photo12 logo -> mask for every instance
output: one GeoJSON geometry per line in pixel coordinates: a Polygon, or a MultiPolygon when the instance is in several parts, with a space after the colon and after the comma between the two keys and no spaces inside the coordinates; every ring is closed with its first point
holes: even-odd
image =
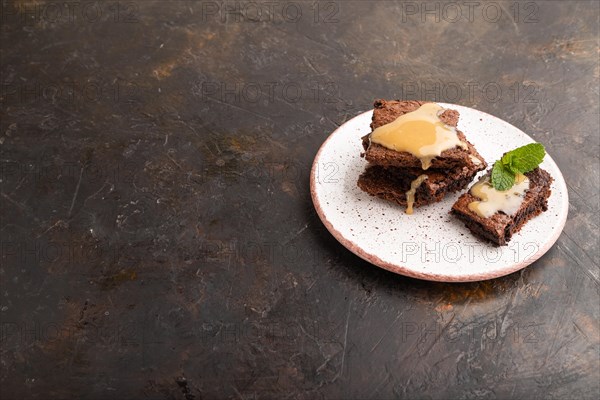
{"type": "Polygon", "coordinates": [[[271,104],[277,101],[283,101],[289,103],[317,103],[328,104],[337,103],[342,101],[338,84],[334,82],[320,82],[316,81],[308,82],[279,82],[275,81],[265,82],[242,82],[202,81],[196,83],[192,88],[193,94],[204,100],[214,100],[231,104],[271,104]]]}
{"type": "Polygon", "coordinates": [[[423,23],[432,22],[445,22],[449,23],[466,22],[472,23],[478,20],[482,20],[488,23],[497,23],[504,19],[512,21],[514,23],[535,23],[539,22],[539,6],[534,2],[503,2],[485,1],[439,2],[424,1],[420,2],[408,1],[402,1],[400,9],[401,13],[401,22],[405,23],[408,22],[419,21],[423,23]]]}
{"type": "Polygon", "coordinates": [[[121,80],[116,78],[106,79],[99,77],[90,77],[89,79],[65,82],[57,81],[48,82],[42,81],[21,81],[17,78],[12,82],[0,82],[0,99],[4,102],[14,104],[21,104],[39,101],[54,104],[58,102],[65,104],[104,103],[114,103],[131,101],[137,96],[141,95],[143,91],[148,90],[135,82],[121,80]]]}
{"type": "Polygon", "coordinates": [[[207,262],[228,259],[228,261],[240,266],[243,265],[251,266],[258,263],[267,262],[274,265],[288,264],[300,262],[309,263],[318,263],[328,255],[327,251],[320,249],[308,249],[287,239],[280,241],[253,241],[241,243],[236,240],[220,241],[222,240],[204,240],[198,244],[193,248],[180,248],[181,252],[190,255],[190,257],[207,262]]]}
{"type": "Polygon", "coordinates": [[[443,243],[438,241],[434,242],[402,242],[400,246],[400,258],[402,262],[426,262],[433,261],[437,263],[442,261],[455,264],[461,261],[470,263],[474,263],[477,257],[488,263],[495,263],[503,261],[512,261],[516,263],[528,261],[538,253],[539,247],[538,243],[532,242],[520,243],[515,241],[504,247],[493,247],[484,245],[478,242],[473,242],[461,243],[450,241],[443,243]]]}
{"type": "Polygon", "coordinates": [[[75,239],[71,240],[67,239],[60,241],[49,241],[34,238],[30,239],[17,241],[0,241],[0,255],[5,264],[15,266],[19,266],[22,268],[35,268],[41,266],[61,266],[70,268],[79,266],[91,262],[95,262],[103,260],[117,262],[122,256],[118,247],[115,247],[101,243],[92,243],[75,239]]]}
{"type": "Polygon", "coordinates": [[[315,167],[315,177],[316,181],[320,184],[337,184],[340,179],[339,173],[340,167],[336,162],[319,162],[315,167]]]}
{"type": "Polygon", "coordinates": [[[454,103],[468,102],[472,103],[478,100],[482,100],[492,104],[502,101],[527,104],[534,104],[539,103],[542,92],[538,84],[532,81],[515,82],[509,83],[489,81],[483,82],[472,81],[462,82],[458,82],[450,81],[441,83],[439,82],[428,82],[406,81],[398,84],[399,98],[401,99],[408,100],[417,98],[454,103]]]}
{"type": "Polygon", "coordinates": [[[201,6],[201,22],[217,21],[223,23],[241,23],[245,22],[252,23],[266,22],[273,23],[297,23],[303,20],[315,23],[330,24],[339,22],[340,10],[340,1],[295,2],[291,1],[202,1],[201,6]]]}
{"type": "Polygon", "coordinates": [[[192,332],[190,332],[190,336],[198,336],[202,342],[215,344],[224,343],[269,343],[278,342],[282,345],[295,343],[301,338],[307,335],[314,337],[319,337],[319,325],[315,322],[303,326],[298,322],[279,321],[259,320],[259,321],[239,323],[226,323],[221,321],[205,322],[199,326],[192,332]]]}
{"type": "Polygon", "coordinates": [[[139,23],[139,7],[137,2],[128,1],[124,2],[116,1],[108,1],[104,2],[92,1],[25,1],[9,0],[1,2],[0,11],[0,20],[4,23],[13,21],[22,24],[34,25],[40,23],[97,23],[101,22],[124,23],[139,23]]]}
{"type": "Polygon", "coordinates": [[[456,321],[446,325],[435,324],[431,325],[426,323],[415,321],[404,321],[398,325],[398,335],[401,339],[402,343],[413,342],[426,345],[436,341],[439,338],[449,343],[463,342],[481,345],[498,342],[506,340],[514,343],[527,344],[535,344],[544,340],[547,334],[543,323],[533,322],[514,322],[506,328],[498,320],[491,320],[478,325],[467,325],[456,321]]]}

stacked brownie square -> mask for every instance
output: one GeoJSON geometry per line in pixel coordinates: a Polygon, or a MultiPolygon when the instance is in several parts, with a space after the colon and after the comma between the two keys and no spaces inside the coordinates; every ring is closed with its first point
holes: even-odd
{"type": "MultiPolygon", "coordinates": [[[[423,169],[421,159],[408,152],[393,150],[371,141],[370,134],[363,137],[362,142],[365,151],[362,155],[369,163],[359,178],[358,185],[361,189],[371,195],[408,207],[407,213],[412,213],[412,207],[419,207],[441,201],[449,193],[465,189],[478,172],[486,168],[487,164],[461,131],[457,129],[455,133],[464,146],[457,146],[443,151],[439,156],[432,159],[429,168],[423,169]]],[[[417,101],[375,100],[371,127],[372,131],[393,122],[400,116],[415,111],[427,102],[417,101]]],[[[445,109],[438,117],[446,125],[456,128],[459,120],[459,111],[445,109]]]]}

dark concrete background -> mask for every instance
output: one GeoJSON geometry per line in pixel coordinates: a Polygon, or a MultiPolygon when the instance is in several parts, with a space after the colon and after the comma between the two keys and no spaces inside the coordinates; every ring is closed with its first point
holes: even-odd
{"type": "Polygon", "coordinates": [[[503,1],[471,3],[368,1],[273,2],[127,1],[85,2],[21,0],[2,2],[0,151],[1,155],[1,398],[154,399],[487,398],[591,399],[600,396],[598,212],[599,208],[598,1],[503,1]],[[559,241],[542,259],[520,272],[497,280],[470,284],[429,283],[393,275],[356,258],[332,238],[315,215],[308,190],[309,167],[320,144],[337,125],[370,108],[375,98],[427,99],[463,104],[505,119],[544,144],[564,173],[570,196],[569,220],[559,241]]]}

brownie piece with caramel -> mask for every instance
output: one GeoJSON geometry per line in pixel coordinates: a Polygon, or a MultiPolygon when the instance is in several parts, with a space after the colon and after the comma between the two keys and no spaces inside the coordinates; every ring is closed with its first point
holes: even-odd
{"type": "MultiPolygon", "coordinates": [[[[457,136],[461,141],[466,143],[466,148],[456,147],[443,151],[439,157],[433,158],[430,169],[448,169],[460,167],[477,167],[481,171],[488,166],[483,158],[460,130],[457,130],[457,136]]],[[[371,142],[369,134],[362,138],[364,151],[363,155],[369,163],[377,165],[410,168],[421,168],[421,160],[408,152],[399,152],[371,142]]],[[[419,101],[375,100],[371,126],[372,131],[379,127],[392,122],[402,115],[416,110],[424,104],[430,102],[419,101]]],[[[448,126],[456,127],[459,119],[459,111],[446,109],[439,117],[448,126]]]]}
{"type": "Polygon", "coordinates": [[[426,179],[415,188],[414,195],[414,208],[441,201],[449,193],[464,189],[472,180],[479,170],[477,166],[471,167],[460,167],[443,171],[430,169],[389,167],[374,165],[369,165],[358,179],[358,186],[368,194],[405,206],[409,205],[407,192],[411,189],[411,183],[420,176],[427,175],[426,179]]]}
{"type": "Polygon", "coordinates": [[[514,234],[520,230],[527,221],[547,210],[548,206],[547,200],[551,193],[551,184],[553,180],[549,173],[542,169],[538,168],[524,174],[529,180],[529,186],[526,192],[518,210],[512,215],[508,215],[501,211],[495,213],[486,219],[469,208],[470,203],[481,200],[470,192],[462,194],[452,207],[451,213],[460,219],[474,235],[497,245],[506,245],[514,234]]]}

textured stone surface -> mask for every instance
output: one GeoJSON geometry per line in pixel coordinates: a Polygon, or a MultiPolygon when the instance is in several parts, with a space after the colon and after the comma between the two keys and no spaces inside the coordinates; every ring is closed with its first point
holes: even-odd
{"type": "Polygon", "coordinates": [[[21,0],[2,2],[0,58],[2,112],[0,121],[2,250],[0,310],[2,340],[0,385],[2,398],[188,398],[524,398],[597,398],[599,389],[598,131],[598,1],[493,2],[470,7],[460,2],[462,18],[455,22],[457,8],[443,3],[375,1],[254,3],[182,1],[48,2],[21,0]],[[396,276],[372,266],[349,253],[327,233],[313,211],[308,188],[309,168],[319,145],[337,125],[370,108],[374,98],[438,100],[473,107],[505,119],[545,144],[566,176],[571,204],[568,223],[556,246],[531,267],[505,278],[473,284],[435,284],[396,276]],[[440,14],[421,14],[426,7],[440,14]]]}

